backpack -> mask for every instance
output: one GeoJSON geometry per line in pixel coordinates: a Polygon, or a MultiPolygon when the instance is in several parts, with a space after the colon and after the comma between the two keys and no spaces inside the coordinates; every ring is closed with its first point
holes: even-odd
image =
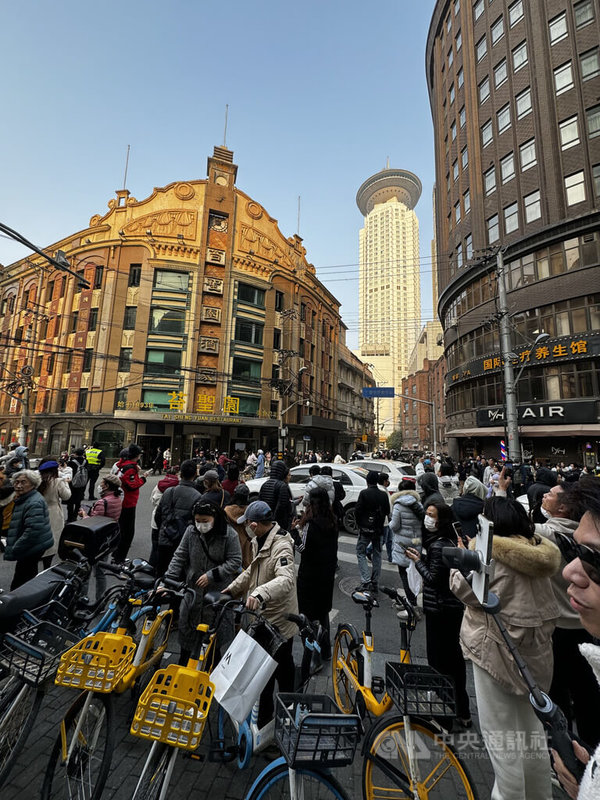
{"type": "Polygon", "coordinates": [[[360,526],[360,532],[369,535],[373,536],[381,532],[383,525],[383,521],[380,506],[364,514],[363,522],[360,526]]]}
{"type": "Polygon", "coordinates": [[[71,484],[73,488],[83,488],[87,485],[88,479],[87,462],[84,461],[83,463],[75,462],[78,464],[76,473],[74,474],[72,479],[71,484]]]}

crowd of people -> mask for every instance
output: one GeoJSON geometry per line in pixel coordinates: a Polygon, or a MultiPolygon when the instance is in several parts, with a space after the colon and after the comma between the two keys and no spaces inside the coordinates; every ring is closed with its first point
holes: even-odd
{"type": "MultiPolygon", "coordinates": [[[[428,664],[452,678],[456,687],[457,723],[463,730],[472,727],[475,712],[467,692],[467,663],[473,672],[479,726],[494,770],[494,800],[544,800],[551,796],[552,767],[571,798],[600,797],[600,646],[600,479],[575,465],[528,463],[516,467],[481,456],[456,463],[430,455],[415,460],[415,476],[404,475],[397,486],[390,486],[388,473],[370,470],[356,506],[358,590],[377,595],[383,556],[396,565],[403,594],[424,618],[428,664]],[[589,750],[574,744],[577,757],[589,764],[580,787],[556,754],[551,761],[543,729],[529,704],[528,689],[507,646],[474,595],[464,575],[444,562],[444,547],[473,547],[480,513],[493,523],[494,572],[489,587],[500,598],[502,619],[539,686],[550,693],[589,750]]],[[[195,600],[186,599],[179,610],[178,631],[181,663],[187,662],[199,621],[212,622],[213,610],[203,602],[207,590],[218,590],[243,599],[250,610],[262,608],[267,619],[278,627],[286,642],[277,652],[277,670],[260,698],[259,725],[268,725],[273,713],[273,681],[284,691],[294,690],[293,637],[298,631],[286,616],[299,611],[320,622],[328,635],[321,655],[330,659],[329,616],[332,608],[344,490],[325,458],[336,463],[330,454],[306,453],[310,476],[302,497],[292,497],[288,463],[262,451],[238,454],[198,452],[177,466],[158,452],[145,472],[140,465],[142,450],[135,443],[123,450],[109,473],[100,476],[105,456],[96,444],[42,460],[35,471],[29,468],[26,447],[0,459],[0,521],[6,542],[4,559],[16,562],[11,588],[16,588],[53,563],[64,522],[100,514],[119,521],[120,541],[113,557],[118,564],[127,558],[134,536],[138,493],[151,471],[161,476],[152,491],[151,552],[147,553],[158,578],[184,579],[196,588],[195,600]],[[266,477],[254,502],[250,502],[245,477],[259,473],[266,477]],[[81,507],[86,490],[92,506],[81,507]]],[[[233,619],[221,626],[218,643],[222,651],[234,635],[233,619]]]]}

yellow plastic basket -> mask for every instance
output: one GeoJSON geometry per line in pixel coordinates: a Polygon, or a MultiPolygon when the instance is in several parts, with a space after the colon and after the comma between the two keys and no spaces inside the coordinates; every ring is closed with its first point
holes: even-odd
{"type": "Polygon", "coordinates": [[[57,685],[104,693],[111,693],[123,677],[132,663],[136,648],[136,644],[130,636],[110,633],[100,633],[87,637],[62,655],[55,680],[57,685]]]}
{"type": "Polygon", "coordinates": [[[214,692],[214,686],[211,682],[208,673],[172,664],[158,671],[143,693],[138,703],[130,731],[135,736],[156,741],[187,750],[195,750],[200,742],[214,692]]]}

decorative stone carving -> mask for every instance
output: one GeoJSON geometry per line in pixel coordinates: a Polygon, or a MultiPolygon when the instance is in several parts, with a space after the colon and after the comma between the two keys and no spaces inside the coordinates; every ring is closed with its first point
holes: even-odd
{"type": "Polygon", "coordinates": [[[215,368],[203,367],[199,367],[196,374],[197,374],[196,381],[197,383],[206,384],[217,384],[217,371],[215,368]]]}
{"type": "Polygon", "coordinates": [[[246,206],[246,210],[249,216],[253,218],[259,220],[262,216],[262,210],[259,204],[253,201],[248,201],[246,206]]]}
{"type": "Polygon", "coordinates": [[[215,354],[219,354],[220,343],[220,339],[207,336],[200,336],[198,350],[202,353],[215,354]]]}
{"type": "Polygon", "coordinates": [[[223,293],[224,283],[223,279],[217,278],[204,276],[204,292],[213,294],[222,295],[223,293]]]}
{"type": "Polygon", "coordinates": [[[174,192],[178,199],[185,201],[193,198],[195,194],[194,188],[188,183],[180,183],[175,186],[174,192]]]}
{"type": "Polygon", "coordinates": [[[207,248],[207,253],[206,258],[207,262],[221,265],[225,267],[225,260],[226,256],[225,251],[214,248],[207,248]]]}
{"type": "Polygon", "coordinates": [[[163,210],[142,216],[125,225],[123,229],[126,236],[146,235],[147,230],[152,230],[153,235],[158,236],[175,237],[179,234],[183,235],[186,240],[191,240],[196,238],[197,212],[193,210],[171,209],[173,210],[163,210]]]}
{"type": "Polygon", "coordinates": [[[221,323],[222,310],[218,308],[207,306],[202,307],[201,317],[202,321],[221,323]]]}
{"type": "Polygon", "coordinates": [[[251,226],[242,224],[241,228],[240,245],[240,249],[273,262],[292,266],[291,261],[282,247],[268,237],[251,226]]]}

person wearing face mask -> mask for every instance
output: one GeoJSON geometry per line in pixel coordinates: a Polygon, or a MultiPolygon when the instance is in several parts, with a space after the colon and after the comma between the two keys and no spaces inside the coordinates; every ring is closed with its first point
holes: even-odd
{"type": "Polygon", "coordinates": [[[433,472],[425,472],[416,477],[416,488],[421,500],[422,505],[425,508],[432,503],[436,504],[445,502],[444,498],[440,492],[438,478],[433,472]]]}
{"type": "Polygon", "coordinates": [[[291,535],[274,521],[274,513],[266,502],[260,500],[249,504],[245,512],[237,521],[253,539],[252,546],[253,559],[248,567],[222,591],[235,598],[245,596],[247,607],[252,610],[263,608],[264,617],[274,625],[287,640],[279,649],[275,657],[278,665],[273,676],[261,694],[258,718],[258,725],[261,729],[272,719],[274,710],[273,691],[276,679],[281,692],[293,692],[295,680],[295,669],[292,652],[293,637],[297,631],[296,625],[287,619],[288,614],[298,614],[296,578],[294,563],[294,545],[291,535]]]}
{"type": "Polygon", "coordinates": [[[451,676],[455,684],[458,722],[468,729],[472,725],[469,702],[466,686],[466,668],[460,645],[459,638],[463,614],[463,605],[451,592],[449,583],[450,569],[443,562],[442,553],[443,547],[456,547],[457,538],[452,526],[453,516],[451,509],[444,501],[428,504],[425,508],[423,544],[425,553],[410,547],[405,549],[406,556],[414,562],[423,579],[423,606],[426,622],[426,647],[428,664],[440,673],[451,676]]]}
{"type": "MultiPolygon", "coordinates": [[[[210,607],[204,607],[204,591],[222,591],[240,571],[242,563],[241,549],[237,532],[228,524],[224,512],[213,504],[200,499],[193,507],[193,522],[186,528],[183,537],[172,558],[165,576],[176,581],[183,580],[197,592],[194,600],[187,593],[180,605],[178,633],[180,648],[179,664],[186,665],[197,637],[197,625],[201,623],[211,624],[214,620],[215,611],[210,607]]],[[[222,653],[233,637],[233,616],[225,613],[217,634],[217,647],[222,653]]]]}
{"type": "Polygon", "coordinates": [[[185,531],[192,521],[192,510],[201,497],[194,483],[197,472],[197,465],[193,460],[189,459],[182,462],[180,469],[180,475],[178,485],[172,486],[166,486],[154,514],[154,527],[158,532],[157,543],[154,555],[154,566],[158,577],[164,575],[168,567],[172,557],[182,538],[185,531]]]}

